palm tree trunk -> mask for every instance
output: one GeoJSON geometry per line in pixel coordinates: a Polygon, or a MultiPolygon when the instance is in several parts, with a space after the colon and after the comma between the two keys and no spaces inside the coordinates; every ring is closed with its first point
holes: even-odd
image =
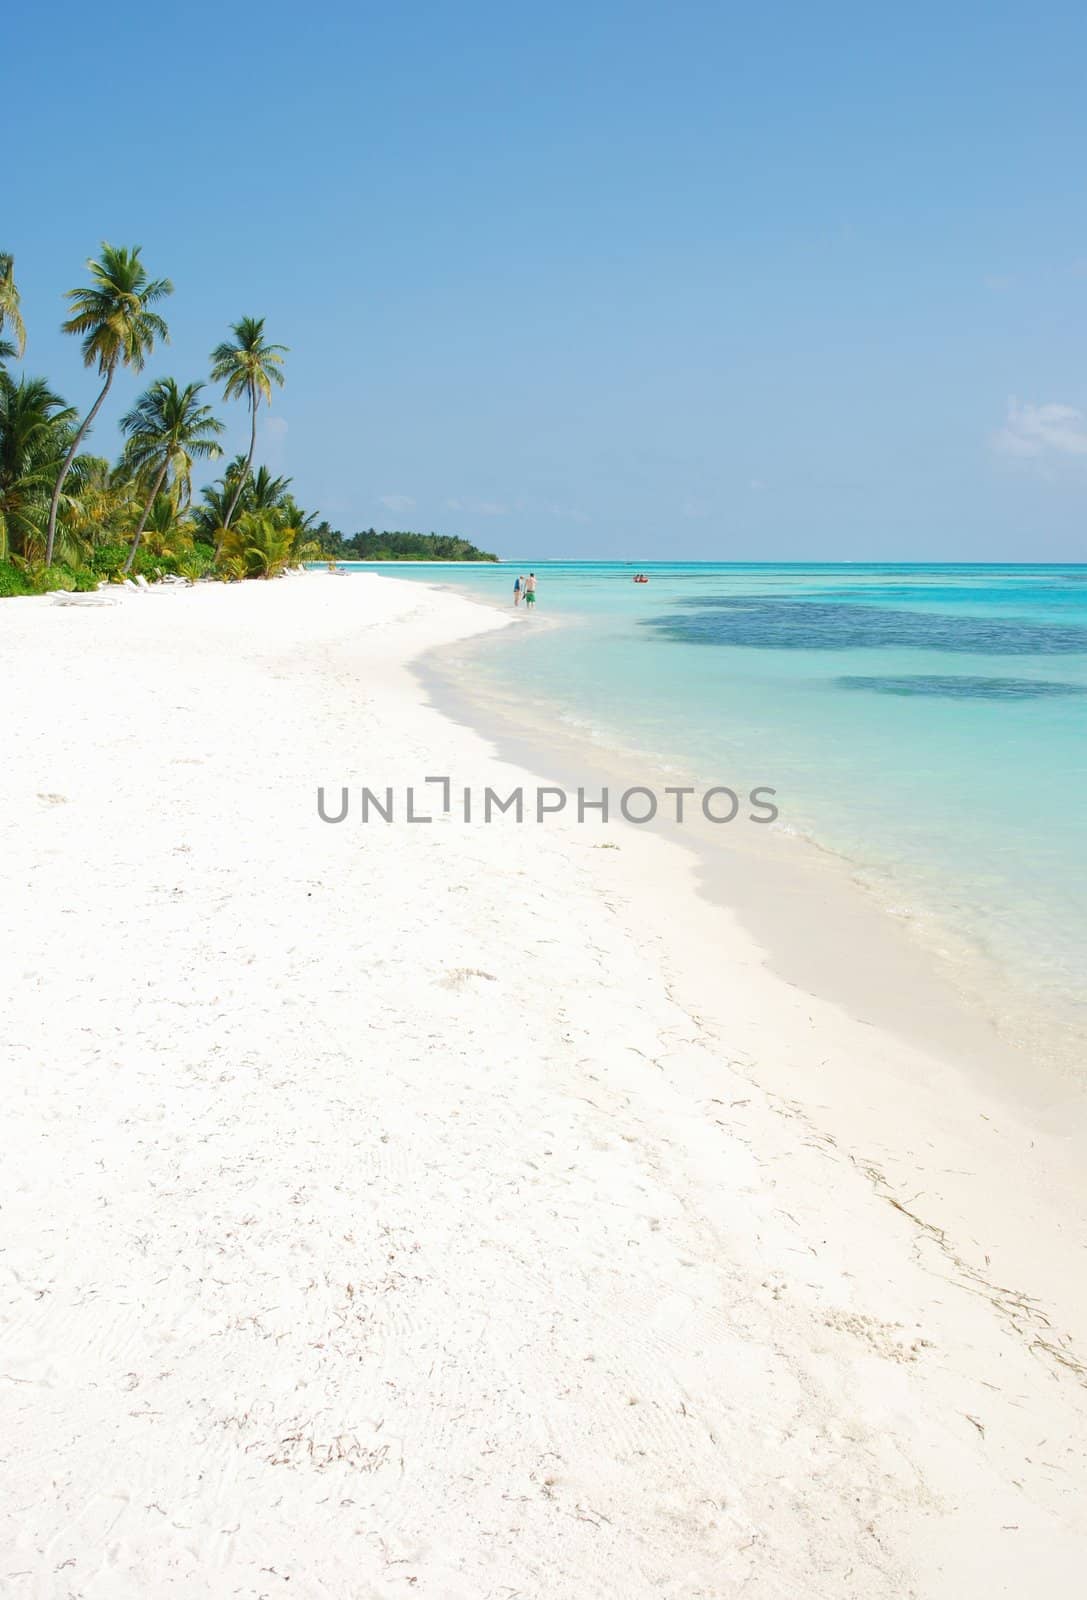
{"type": "Polygon", "coordinates": [[[123,571],[126,577],[130,574],[135,558],[151,509],[164,481],[169,465],[169,457],[167,457],[162,466],[146,503],[127,558],[123,571]]]}
{"type": "Polygon", "coordinates": [[[49,512],[45,561],[45,566],[49,567],[52,563],[59,501],[64,482],[82,442],[90,428],[111,386],[116,368],[114,363],[107,371],[106,380],[90,411],[79,428],[65,457],[53,490],[49,512]]]}
{"type": "Polygon", "coordinates": [[[239,477],[238,485],[227,511],[217,544],[214,559],[219,560],[225,535],[228,531],[245,485],[249,477],[255,452],[258,397],[252,389],[250,393],[251,415],[251,440],[249,450],[243,470],[239,477]]]}

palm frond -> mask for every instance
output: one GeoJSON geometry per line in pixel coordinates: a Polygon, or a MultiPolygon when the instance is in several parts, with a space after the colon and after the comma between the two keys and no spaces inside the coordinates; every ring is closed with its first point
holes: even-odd
{"type": "Polygon", "coordinates": [[[234,337],[217,345],[210,355],[212,380],[223,383],[225,397],[231,399],[246,397],[252,407],[260,396],[270,400],[272,384],[283,386],[285,379],[281,369],[284,355],[288,353],[287,347],[265,341],[263,318],[244,317],[230,327],[234,337]]]}
{"type": "Polygon", "coordinates": [[[45,531],[52,489],[58,470],[73,437],[74,410],[41,379],[25,377],[15,380],[6,370],[0,369],[0,513],[5,523],[4,547],[18,554],[38,556],[44,548],[45,531]]]}
{"type": "Polygon", "coordinates": [[[7,359],[14,355],[23,356],[26,344],[26,330],[20,311],[20,297],[14,275],[14,256],[8,252],[0,252],[0,332],[7,323],[15,337],[14,345],[7,341],[0,341],[0,357],[7,359]]]}
{"type": "Polygon", "coordinates": [[[189,478],[193,459],[215,459],[222,453],[217,438],[223,431],[223,425],[213,414],[210,407],[198,399],[204,385],[197,383],[182,388],[172,379],[157,379],[137,400],[135,405],[121,420],[121,430],[127,437],[124,455],[125,466],[134,474],[157,474],[165,465],[167,485],[176,482],[184,488],[189,478]]]}
{"type": "Polygon", "coordinates": [[[167,344],[170,335],[164,318],[147,308],[174,291],[169,279],[150,280],[140,258],[140,247],[122,248],[103,243],[99,257],[87,262],[93,284],[66,292],[72,309],[61,330],[81,337],[84,365],[96,365],[103,376],[119,363],[141,371],[157,340],[167,344]]]}

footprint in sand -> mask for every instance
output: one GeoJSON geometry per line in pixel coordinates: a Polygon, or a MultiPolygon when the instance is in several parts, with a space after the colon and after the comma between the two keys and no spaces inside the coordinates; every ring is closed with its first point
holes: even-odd
{"type": "Polygon", "coordinates": [[[445,988],[454,990],[462,988],[469,979],[476,978],[481,978],[491,982],[497,981],[495,976],[481,969],[471,968],[457,968],[449,971],[445,976],[438,980],[440,986],[445,988]]]}

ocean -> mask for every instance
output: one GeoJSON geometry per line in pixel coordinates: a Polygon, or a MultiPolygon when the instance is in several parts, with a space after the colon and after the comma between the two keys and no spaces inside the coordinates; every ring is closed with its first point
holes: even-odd
{"type": "Polygon", "coordinates": [[[998,984],[1004,976],[1030,1008],[1087,1037],[1083,976],[1087,966],[1087,566],[534,562],[493,565],[400,564],[373,568],[399,578],[448,585],[494,604],[511,605],[513,577],[534,568],[539,585],[536,615],[458,651],[458,671],[480,691],[514,701],[541,731],[551,724],[602,749],[612,744],[698,783],[775,789],[779,827],[833,851],[894,917],[906,920],[935,951],[974,954],[998,984]],[[648,585],[631,582],[636,569],[649,574],[648,585]]]}

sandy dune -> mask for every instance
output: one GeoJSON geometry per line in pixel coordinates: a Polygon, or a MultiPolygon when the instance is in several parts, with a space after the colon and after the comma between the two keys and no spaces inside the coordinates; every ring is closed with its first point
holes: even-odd
{"type": "Polygon", "coordinates": [[[0,1292],[0,1590],[23,1600],[148,1600],[152,1597],[521,1600],[888,1600],[1081,1595],[1087,1548],[1084,1377],[1038,1307],[1002,1295],[958,1245],[890,1202],[864,1153],[833,1142],[818,1120],[818,1065],[843,1051],[872,1075],[902,1046],[809,1005],[773,978],[728,916],[694,900],[685,854],[663,840],[568,826],[320,823],[316,786],[410,784],[433,772],[507,789],[518,779],[478,738],[428,707],[405,664],[424,647],[503,624],[495,614],[415,583],[321,577],[133,596],[105,610],[11,601],[0,607],[4,846],[0,859],[5,1145],[0,1292]],[[797,1085],[789,1099],[765,1088],[759,1059],[772,1059],[797,1085]]]}

